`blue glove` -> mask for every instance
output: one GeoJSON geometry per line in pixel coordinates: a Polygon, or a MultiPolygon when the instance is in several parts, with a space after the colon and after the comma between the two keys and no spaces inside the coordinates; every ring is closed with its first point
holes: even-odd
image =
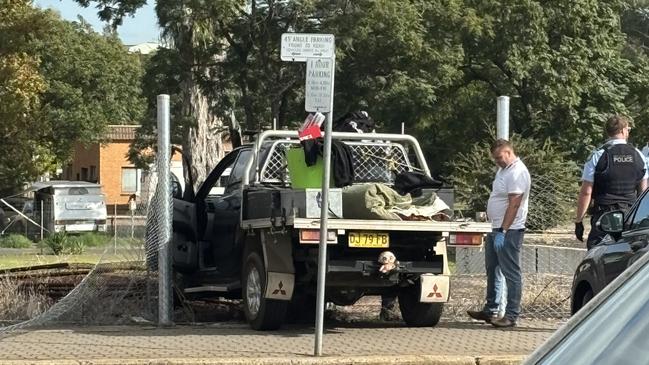
{"type": "Polygon", "coordinates": [[[496,251],[500,251],[504,247],[505,239],[505,233],[501,232],[494,232],[493,235],[493,242],[494,248],[496,251]]]}

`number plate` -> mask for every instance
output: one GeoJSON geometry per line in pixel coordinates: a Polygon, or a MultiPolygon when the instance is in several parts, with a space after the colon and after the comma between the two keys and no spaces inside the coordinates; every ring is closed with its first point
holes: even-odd
{"type": "Polygon", "coordinates": [[[348,241],[349,247],[368,248],[389,248],[389,233],[365,232],[349,232],[348,237],[348,241]]]}

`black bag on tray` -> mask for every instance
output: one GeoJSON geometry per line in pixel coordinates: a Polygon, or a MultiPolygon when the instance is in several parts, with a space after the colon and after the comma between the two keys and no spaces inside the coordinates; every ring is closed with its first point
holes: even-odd
{"type": "Polygon", "coordinates": [[[443,183],[423,173],[419,172],[406,171],[395,175],[394,189],[401,195],[404,195],[409,193],[413,193],[413,195],[417,196],[418,191],[423,188],[432,188],[436,189],[442,187],[443,183]]]}

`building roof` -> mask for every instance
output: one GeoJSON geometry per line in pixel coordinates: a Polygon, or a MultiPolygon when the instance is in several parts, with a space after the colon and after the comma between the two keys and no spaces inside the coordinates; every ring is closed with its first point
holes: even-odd
{"type": "Polygon", "coordinates": [[[159,48],[159,44],[155,42],[146,42],[138,44],[126,46],[128,47],[128,52],[133,53],[148,54],[152,52],[157,50],[159,48]]]}
{"type": "Polygon", "coordinates": [[[139,125],[108,125],[108,131],[105,137],[109,140],[134,140],[136,131],[139,125]]]}

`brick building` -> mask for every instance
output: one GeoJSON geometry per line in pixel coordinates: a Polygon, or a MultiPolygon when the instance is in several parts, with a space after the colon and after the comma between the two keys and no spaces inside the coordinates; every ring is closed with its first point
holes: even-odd
{"type": "MultiPolygon", "coordinates": [[[[143,190],[142,184],[145,180],[142,169],[138,169],[128,161],[127,154],[131,143],[134,139],[138,125],[110,125],[107,137],[107,142],[102,144],[94,144],[86,146],[79,143],[75,146],[71,162],[63,169],[62,178],[67,180],[95,182],[101,184],[103,191],[106,196],[106,203],[109,207],[116,205],[120,211],[126,209],[129,198],[132,194],[140,195],[143,190]]],[[[184,182],[181,155],[177,153],[172,156],[171,165],[171,171],[179,181],[184,182]]],[[[224,144],[225,151],[231,150],[231,144],[228,139],[224,144]]]]}
{"type": "MultiPolygon", "coordinates": [[[[135,136],[137,125],[110,125],[107,137],[107,142],[102,144],[97,143],[86,146],[79,143],[75,145],[71,162],[63,170],[62,178],[69,180],[96,182],[102,185],[103,192],[106,196],[107,205],[116,205],[125,207],[131,195],[140,193],[142,188],[142,170],[135,167],[127,158],[129,147],[135,136]]],[[[179,154],[175,154],[172,158],[172,172],[182,178],[182,162],[179,154]]]]}

